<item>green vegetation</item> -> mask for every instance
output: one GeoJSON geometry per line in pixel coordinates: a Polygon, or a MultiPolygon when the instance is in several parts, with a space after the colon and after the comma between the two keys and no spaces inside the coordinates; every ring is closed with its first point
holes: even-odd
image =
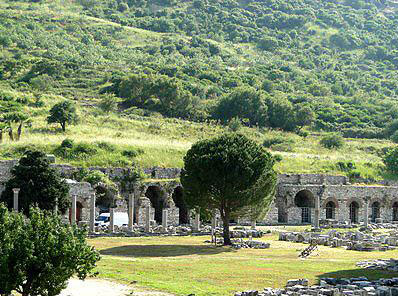
{"type": "Polygon", "coordinates": [[[169,292],[178,295],[187,295],[192,293],[199,296],[210,295],[231,295],[235,292],[256,289],[261,290],[266,287],[283,287],[288,279],[297,278],[308,278],[313,285],[321,277],[347,277],[366,276],[371,279],[395,277],[397,273],[360,269],[355,266],[356,262],[362,260],[396,257],[396,251],[380,252],[366,252],[348,251],[341,248],[319,247],[319,256],[313,256],[305,260],[298,259],[298,253],[309,245],[277,241],[277,235],[270,235],[260,239],[271,243],[271,248],[263,250],[248,249],[234,250],[228,247],[217,247],[202,243],[210,237],[105,238],[91,239],[90,243],[100,251],[102,258],[98,265],[99,277],[129,283],[133,282],[140,286],[169,292]]]}
{"type": "Polygon", "coordinates": [[[330,134],[325,136],[321,139],[320,144],[324,147],[330,149],[338,149],[344,146],[344,140],[342,136],[338,134],[330,134]]]}
{"type": "Polygon", "coordinates": [[[219,211],[223,224],[223,231],[224,245],[231,245],[229,225],[231,219],[238,216],[243,212],[252,211],[252,218],[256,219],[268,209],[275,192],[277,177],[273,168],[275,161],[272,155],[255,142],[242,135],[234,133],[230,133],[208,140],[203,140],[196,143],[189,149],[184,159],[184,166],[181,176],[181,182],[184,188],[184,198],[187,203],[188,207],[212,216],[215,210],[219,211]],[[251,209],[262,209],[256,211],[251,209]]]}
{"type": "Polygon", "coordinates": [[[282,160],[275,166],[280,173],[307,172],[351,174],[340,169],[339,162],[356,164],[355,175],[377,179],[387,176],[382,161],[385,147],[393,145],[387,139],[395,139],[396,125],[387,124],[397,120],[397,33],[398,18],[394,8],[386,1],[281,1],[205,1],[117,0],[17,1],[0,0],[0,158],[19,158],[26,149],[32,146],[57,155],[58,161],[83,166],[129,166],[134,162],[146,167],[151,166],[182,167],[182,158],[193,142],[220,134],[226,129],[237,130],[266,146],[282,160]],[[80,123],[67,128],[65,134],[47,124],[50,108],[67,100],[75,103],[80,123]],[[322,148],[318,143],[324,131],[339,132],[346,138],[344,147],[335,152],[322,148]],[[58,148],[66,137],[74,140],[75,147],[63,149],[58,148]],[[283,142],[265,143],[270,138],[281,138],[283,142]],[[357,140],[357,138],[373,138],[381,140],[357,140]],[[108,148],[100,147],[100,142],[109,144],[108,148]],[[296,132],[283,133],[274,129],[296,132]]]}
{"type": "Polygon", "coordinates": [[[59,216],[49,212],[42,211],[37,208],[30,208],[29,220],[22,213],[10,212],[4,205],[0,203],[0,236],[1,246],[0,253],[1,257],[0,266],[0,294],[9,295],[13,291],[19,292],[22,296],[45,295],[58,295],[66,286],[68,280],[75,275],[84,280],[91,272],[100,258],[98,252],[86,243],[86,231],[62,222],[59,216]]]}
{"type": "Polygon", "coordinates": [[[61,213],[65,213],[70,206],[69,195],[69,187],[56,170],[50,166],[45,154],[41,152],[28,150],[20,160],[18,164],[11,171],[12,176],[7,182],[5,188],[0,197],[0,202],[6,203],[11,210],[13,207],[13,188],[20,188],[19,197],[19,210],[28,215],[30,208],[35,205],[42,209],[53,211],[56,205],[61,213]]]}

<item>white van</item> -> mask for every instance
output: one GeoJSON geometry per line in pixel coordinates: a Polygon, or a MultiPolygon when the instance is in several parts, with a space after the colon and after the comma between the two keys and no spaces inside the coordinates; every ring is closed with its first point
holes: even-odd
{"type": "MultiPolygon", "coordinates": [[[[119,227],[124,225],[128,225],[128,214],[123,212],[115,212],[114,215],[114,225],[119,227]]],[[[95,222],[95,226],[109,226],[110,220],[110,213],[101,213],[97,218],[95,222]]]]}

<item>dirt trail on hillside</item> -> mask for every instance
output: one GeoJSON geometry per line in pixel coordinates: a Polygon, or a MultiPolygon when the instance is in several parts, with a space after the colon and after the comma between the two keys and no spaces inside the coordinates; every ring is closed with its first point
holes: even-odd
{"type": "Polygon", "coordinates": [[[61,296],[121,296],[131,295],[138,296],[174,296],[171,294],[154,291],[148,291],[138,290],[137,288],[108,281],[104,280],[94,279],[88,279],[84,281],[81,281],[77,279],[70,279],[68,286],[60,295],[61,296]]]}

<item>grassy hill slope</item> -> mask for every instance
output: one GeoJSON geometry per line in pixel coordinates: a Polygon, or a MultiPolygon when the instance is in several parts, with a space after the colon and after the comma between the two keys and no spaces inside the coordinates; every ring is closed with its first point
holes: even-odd
{"type": "MultiPolygon", "coordinates": [[[[223,100],[238,89],[249,89],[258,94],[267,111],[263,125],[257,126],[238,114],[245,126],[239,130],[260,143],[266,140],[275,142],[270,148],[281,159],[276,168],[281,172],[315,172],[336,173],[376,178],[386,177],[380,157],[384,148],[393,144],[387,140],[358,140],[351,137],[386,138],[385,126],[398,117],[396,100],[398,92],[396,51],[398,36],[395,28],[398,24],[394,6],[387,1],[289,1],[289,5],[282,1],[118,1],[5,1],[0,2],[0,113],[7,113],[7,103],[18,104],[32,120],[32,127],[26,127],[20,141],[12,142],[5,138],[0,147],[0,157],[5,158],[18,157],[28,147],[34,145],[58,156],[59,161],[80,165],[125,166],[135,161],[144,166],[182,166],[182,156],[194,141],[222,133],[230,128],[217,122],[215,111],[223,100]],[[51,106],[65,99],[74,100],[78,106],[80,121],[78,125],[69,127],[64,135],[57,127],[48,125],[45,119],[51,106]],[[314,114],[308,138],[269,128],[284,128],[284,121],[304,106],[314,114]],[[330,151],[319,146],[320,134],[325,131],[339,131],[347,136],[345,147],[338,151],[330,151]],[[119,108],[107,115],[97,107],[106,92],[116,94],[120,103],[119,108]],[[158,87],[154,93],[133,89],[132,77],[158,87]],[[66,155],[58,148],[65,138],[73,139],[76,147],[66,155]]],[[[232,118],[225,117],[224,123],[232,118]]]]}

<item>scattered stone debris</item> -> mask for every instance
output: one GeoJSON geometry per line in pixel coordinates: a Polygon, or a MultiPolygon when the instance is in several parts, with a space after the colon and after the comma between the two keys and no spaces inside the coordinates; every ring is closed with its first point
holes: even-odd
{"type": "Polygon", "coordinates": [[[317,244],[315,243],[311,243],[310,246],[309,246],[300,253],[299,257],[304,259],[305,258],[309,257],[314,251],[318,250],[317,244]]]}
{"type": "Polygon", "coordinates": [[[319,245],[334,247],[344,247],[348,250],[367,251],[381,251],[394,250],[398,244],[398,233],[394,232],[394,233],[380,235],[372,234],[366,234],[362,232],[337,232],[336,230],[332,230],[325,234],[306,232],[279,232],[279,240],[300,243],[315,243],[319,245]]]}
{"type": "Polygon", "coordinates": [[[359,267],[367,269],[385,270],[386,271],[398,272],[398,259],[379,259],[375,260],[371,260],[361,261],[356,264],[359,267]]]}
{"type": "Polygon", "coordinates": [[[284,289],[277,289],[267,288],[262,291],[255,291],[257,290],[235,293],[235,296],[297,296],[302,295],[311,296],[309,295],[326,296],[398,296],[398,278],[382,279],[374,281],[369,281],[367,277],[349,278],[343,278],[339,279],[331,278],[325,278],[321,279],[318,285],[309,286],[309,283],[307,279],[303,279],[289,280],[284,289]]]}
{"type": "Polygon", "coordinates": [[[270,243],[252,240],[237,240],[233,241],[232,247],[237,249],[246,248],[261,249],[265,249],[270,248],[270,243]]]}
{"type": "Polygon", "coordinates": [[[238,227],[234,227],[234,229],[230,231],[230,237],[233,238],[249,238],[251,237],[256,238],[260,238],[263,236],[263,232],[261,230],[253,229],[249,229],[245,227],[241,226],[236,226],[238,227]]]}

